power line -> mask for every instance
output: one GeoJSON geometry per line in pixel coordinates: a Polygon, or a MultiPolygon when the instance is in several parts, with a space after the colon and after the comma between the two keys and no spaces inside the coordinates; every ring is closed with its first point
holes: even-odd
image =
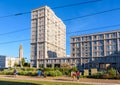
{"type": "MultiPolygon", "coordinates": [[[[65,21],[69,21],[78,19],[86,17],[92,16],[104,13],[113,11],[120,10],[120,8],[114,8],[116,9],[112,9],[99,12],[90,14],[85,15],[77,17],[66,19],[62,20],[65,21]]],[[[28,30],[26,28],[24,29],[18,30],[5,33],[0,34],[0,37],[2,35],[14,33],[19,32],[26,30],[28,30]]],[[[50,23],[53,24],[55,23],[50,23]]],[[[29,26],[29,28],[30,28],[30,27],[29,26]]]]}
{"type": "Polygon", "coordinates": [[[9,32],[3,33],[0,34],[0,36],[6,35],[7,34],[11,34],[23,31],[30,29],[30,27],[28,28],[22,29],[9,32]]]}
{"type": "Polygon", "coordinates": [[[0,45],[5,44],[14,43],[22,41],[28,41],[32,39],[23,39],[21,40],[12,41],[4,42],[0,43],[0,45]]]}
{"type": "Polygon", "coordinates": [[[82,32],[93,30],[99,30],[97,29],[107,28],[116,27],[120,26],[120,24],[116,24],[116,25],[105,26],[101,27],[92,28],[85,30],[78,31],[66,33],[67,34],[77,33],[82,32]]]}
{"type": "MultiPolygon", "coordinates": [[[[94,1],[90,1],[78,3],[72,4],[61,6],[56,7],[52,7],[52,9],[63,8],[67,7],[80,5],[83,4],[91,3],[101,1],[103,0],[92,0],[94,1]]],[[[9,15],[4,16],[0,16],[0,18],[5,18],[14,16],[18,16],[31,13],[30,10],[29,12],[25,12],[17,13],[9,15]]]]}
{"type": "Polygon", "coordinates": [[[95,0],[93,1],[89,1],[78,3],[66,5],[57,7],[53,7],[52,9],[63,8],[67,7],[80,5],[83,4],[91,3],[101,1],[103,0],[95,0]]]}
{"type": "Polygon", "coordinates": [[[22,12],[24,13],[19,13],[8,15],[4,16],[0,16],[0,18],[5,18],[14,16],[18,16],[31,13],[32,12],[22,12]]]}
{"type": "Polygon", "coordinates": [[[112,9],[99,12],[89,14],[81,16],[68,19],[62,20],[64,21],[68,21],[81,18],[87,17],[95,15],[102,14],[108,12],[120,10],[120,8],[116,8],[112,9]]]}
{"type": "MultiPolygon", "coordinates": [[[[85,30],[72,32],[66,33],[69,34],[80,32],[83,32],[91,30],[96,30],[104,28],[108,28],[120,26],[120,24],[117,24],[115,25],[103,26],[104,27],[93,28],[85,30]]],[[[4,44],[8,44],[17,42],[24,41],[28,41],[32,39],[23,39],[21,40],[12,41],[4,42],[0,43],[0,45],[4,44]]],[[[117,28],[117,30],[118,30],[118,29],[117,28]]]]}

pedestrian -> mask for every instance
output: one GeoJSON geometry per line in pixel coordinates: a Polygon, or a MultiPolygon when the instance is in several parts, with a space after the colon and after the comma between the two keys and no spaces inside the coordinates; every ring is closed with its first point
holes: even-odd
{"type": "Polygon", "coordinates": [[[40,68],[37,73],[38,75],[39,78],[41,75],[41,73],[40,68]]]}
{"type": "Polygon", "coordinates": [[[73,80],[74,80],[76,76],[76,72],[71,72],[72,81],[73,80]]]}
{"type": "Polygon", "coordinates": [[[44,70],[42,70],[42,75],[45,79],[46,78],[46,74],[45,76],[44,70]]]}
{"type": "Polygon", "coordinates": [[[77,80],[79,81],[80,77],[80,72],[78,70],[76,73],[77,80]]]}
{"type": "Polygon", "coordinates": [[[17,74],[17,70],[15,68],[14,70],[13,74],[14,72],[14,76],[15,78],[17,74]]]}

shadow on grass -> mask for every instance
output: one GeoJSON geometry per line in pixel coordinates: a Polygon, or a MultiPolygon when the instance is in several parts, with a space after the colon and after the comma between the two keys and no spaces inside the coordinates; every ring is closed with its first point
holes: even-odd
{"type": "MultiPolygon", "coordinates": [[[[0,80],[0,85],[39,85],[37,84],[33,83],[23,82],[16,82],[8,81],[4,81],[0,80]]],[[[40,85],[41,85],[43,84],[39,84],[40,85]]]]}
{"type": "Polygon", "coordinates": [[[71,81],[73,80],[65,79],[55,79],[53,80],[65,81],[71,81]]]}

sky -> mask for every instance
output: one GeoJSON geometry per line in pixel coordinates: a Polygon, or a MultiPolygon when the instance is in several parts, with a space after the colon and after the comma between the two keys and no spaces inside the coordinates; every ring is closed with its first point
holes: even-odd
{"type": "MultiPolygon", "coordinates": [[[[43,6],[47,5],[48,6],[51,8],[67,5],[73,4],[90,1],[96,1],[94,0],[0,0],[0,55],[4,55],[14,57],[18,57],[19,55],[19,47],[21,43],[23,46],[24,52],[24,56],[29,62],[30,56],[30,40],[27,40],[26,39],[30,39],[31,35],[31,15],[30,13],[21,15],[19,16],[11,16],[13,14],[28,12],[30,12],[34,9],[43,6]],[[9,33],[7,32],[12,32],[17,30],[21,30],[22,29],[26,29],[26,30],[18,32],[13,33],[9,33]],[[25,39],[26,41],[20,41],[18,40],[23,40],[25,39]],[[11,42],[12,41],[17,41],[19,42],[11,42]],[[4,16],[8,16],[10,17],[2,17],[4,16]],[[11,43],[4,43],[6,42],[10,42],[11,43]]],[[[120,26],[107,28],[99,28],[101,27],[113,25],[120,24],[120,10],[116,10],[112,11],[87,17],[79,18],[67,21],[63,21],[66,26],[66,54],[69,55],[70,55],[70,37],[72,36],[76,36],[85,34],[89,34],[93,33],[109,31],[114,30],[120,30],[120,26]],[[97,29],[86,31],[83,30],[91,29],[93,28],[95,28],[97,29]],[[80,32],[76,32],[77,31],[82,31],[80,32]],[[71,32],[75,32],[75,33],[71,33],[71,32]],[[70,33],[72,34],[67,34],[70,33]]],[[[116,8],[120,8],[120,0],[102,0],[100,1],[91,3],[81,4],[79,5],[66,7],[62,8],[52,9],[59,18],[61,18],[61,20],[72,19],[70,18],[78,17],[90,14],[99,12],[116,8]]]]}

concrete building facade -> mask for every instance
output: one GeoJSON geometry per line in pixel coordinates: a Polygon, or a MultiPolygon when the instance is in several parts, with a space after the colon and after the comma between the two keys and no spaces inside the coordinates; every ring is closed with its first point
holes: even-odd
{"type": "Polygon", "coordinates": [[[14,64],[19,64],[19,58],[11,57],[6,56],[2,55],[0,55],[0,69],[9,68],[10,67],[12,68],[16,65],[14,64]]]}
{"type": "Polygon", "coordinates": [[[45,7],[41,7],[37,9],[34,9],[32,12],[31,18],[32,16],[31,25],[31,66],[38,67],[42,64],[45,65],[46,61],[42,61],[44,62],[44,64],[40,62],[42,60],[40,59],[55,58],[59,58],[64,57],[62,58],[66,57],[66,27],[62,21],[62,20],[58,18],[55,14],[48,6],[43,6],[45,7]]]}
{"type": "Polygon", "coordinates": [[[71,48],[70,57],[66,57],[66,27],[63,22],[59,19],[49,7],[45,6],[40,8],[32,10],[31,31],[31,65],[32,67],[36,67],[38,68],[39,66],[46,67],[49,65],[50,65],[53,67],[55,67],[55,65],[69,64],[71,66],[75,66],[82,70],[85,69],[97,68],[98,69],[105,69],[111,67],[113,67],[117,69],[120,67],[120,30],[115,31],[105,32],[98,33],[71,37],[70,46],[71,48]]]}
{"type": "Polygon", "coordinates": [[[71,49],[71,57],[76,58],[80,58],[79,65],[80,68],[83,69],[88,68],[86,69],[92,68],[105,69],[109,67],[113,67],[117,69],[120,67],[120,30],[115,31],[105,32],[104,32],[93,34],[86,35],[76,36],[71,37],[71,41],[70,45],[71,49]]]}

